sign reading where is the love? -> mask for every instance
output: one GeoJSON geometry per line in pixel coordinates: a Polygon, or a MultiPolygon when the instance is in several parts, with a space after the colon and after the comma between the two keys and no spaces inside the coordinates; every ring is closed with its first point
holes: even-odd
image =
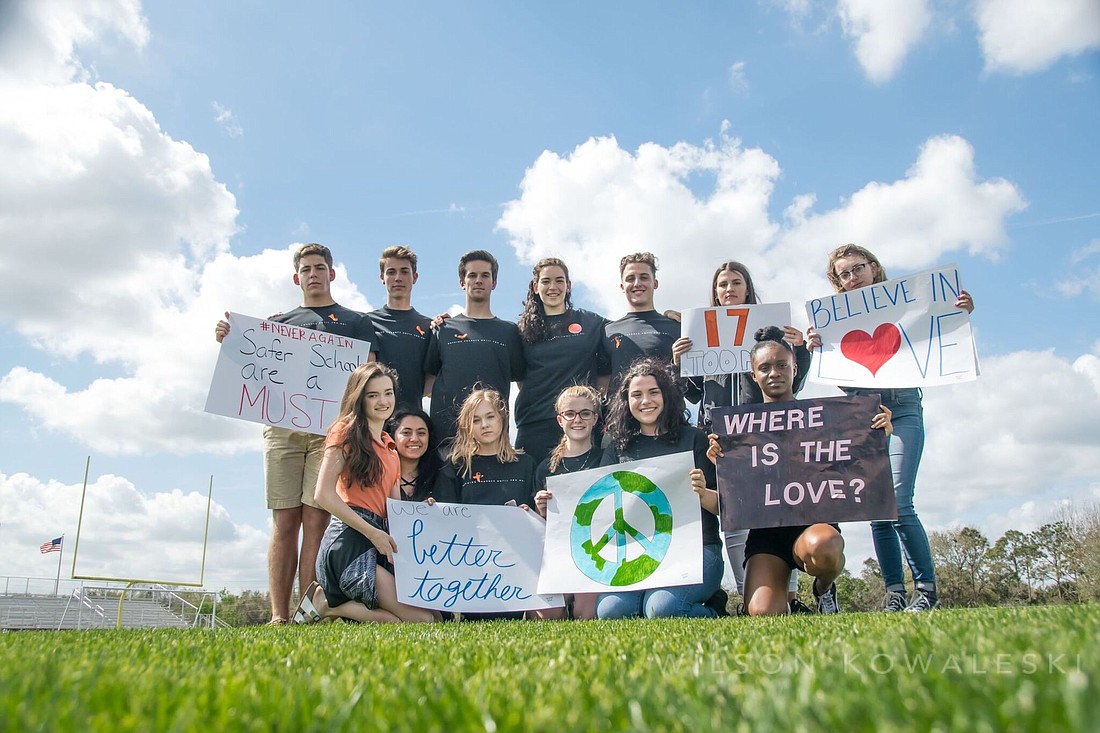
{"type": "Polygon", "coordinates": [[[823,347],[815,350],[809,376],[812,381],[840,386],[898,388],[949,384],[974,380],[980,372],[967,311],[954,305],[961,290],[959,272],[953,264],[850,291],[808,301],[805,307],[811,324],[821,336],[823,347]]]}

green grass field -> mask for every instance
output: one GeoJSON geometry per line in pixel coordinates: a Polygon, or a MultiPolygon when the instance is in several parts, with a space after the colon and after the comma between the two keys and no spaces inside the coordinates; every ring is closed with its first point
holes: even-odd
{"type": "Polygon", "coordinates": [[[924,615],[845,614],[833,617],[566,623],[509,622],[392,627],[329,625],[212,631],[19,632],[0,635],[0,729],[7,731],[427,731],[488,730],[591,731],[833,730],[1096,731],[1100,722],[1100,606],[941,611],[924,615]]]}

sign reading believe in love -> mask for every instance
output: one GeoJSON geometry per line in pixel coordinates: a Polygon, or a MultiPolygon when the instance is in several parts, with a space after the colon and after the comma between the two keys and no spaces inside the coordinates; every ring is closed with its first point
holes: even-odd
{"type": "Polygon", "coordinates": [[[564,606],[564,600],[561,595],[539,593],[536,589],[542,561],[545,523],[535,512],[516,507],[407,502],[387,499],[389,530],[397,545],[397,551],[393,556],[398,600],[411,606],[463,613],[537,610],[564,606]]]}
{"type": "Polygon", "coordinates": [[[809,376],[812,381],[840,386],[898,388],[949,384],[977,379],[979,368],[967,311],[953,305],[961,290],[959,274],[954,264],[854,290],[808,301],[806,307],[810,323],[821,336],[823,347],[815,350],[809,376]]]}
{"type": "Polygon", "coordinates": [[[369,359],[370,343],[320,331],[229,313],[230,332],[222,342],[205,408],[206,412],[324,436],[337,414],[350,372],[369,359]]]}

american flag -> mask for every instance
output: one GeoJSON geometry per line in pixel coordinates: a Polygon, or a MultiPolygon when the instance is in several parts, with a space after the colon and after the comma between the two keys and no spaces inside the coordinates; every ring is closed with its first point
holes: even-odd
{"type": "Polygon", "coordinates": [[[40,553],[45,554],[56,551],[61,551],[62,547],[62,537],[57,537],[40,545],[40,553]]]}

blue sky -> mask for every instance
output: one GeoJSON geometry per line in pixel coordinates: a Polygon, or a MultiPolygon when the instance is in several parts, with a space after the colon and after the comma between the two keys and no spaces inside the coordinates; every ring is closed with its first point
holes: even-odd
{"type": "MultiPolygon", "coordinates": [[[[650,248],[661,258],[658,308],[702,306],[713,265],[730,257],[749,263],[765,299],[795,304],[829,292],[822,274],[827,249],[849,240],[872,248],[893,275],[955,261],[978,306],[972,319],[984,373],[979,382],[926,390],[928,438],[916,506],[930,529],[972,522],[994,537],[1010,526],[1030,530],[1062,503],[1100,500],[1100,440],[1092,416],[1100,405],[1100,180],[1100,8],[1091,0],[1032,3],[1009,0],[750,1],[733,3],[425,3],[404,5],[172,2],[50,0],[4,4],[0,16],[0,270],[8,287],[0,312],[0,575],[51,577],[56,566],[35,549],[46,538],[75,532],[84,456],[92,454],[93,512],[88,524],[87,572],[195,574],[206,481],[214,473],[215,506],[207,585],[263,588],[267,526],[257,428],[200,413],[216,352],[210,331],[223,309],[262,315],[298,304],[288,254],[296,242],[319,241],[334,249],[340,270],[335,296],[351,308],[382,305],[376,254],[388,244],[406,243],[422,256],[414,306],[433,314],[458,304],[457,255],[476,246],[494,250],[503,264],[493,310],[515,319],[533,261],[554,254],[570,262],[579,303],[613,317],[625,310],[614,263],[627,252],[650,248]],[[163,552],[132,551],[154,538],[163,552]]],[[[869,530],[846,530],[853,570],[870,551],[869,530]]]]}

